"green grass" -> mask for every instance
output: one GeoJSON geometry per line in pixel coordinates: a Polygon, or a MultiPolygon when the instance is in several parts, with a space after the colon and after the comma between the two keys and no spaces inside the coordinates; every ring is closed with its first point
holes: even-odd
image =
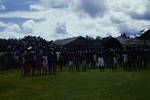
{"type": "Polygon", "coordinates": [[[100,72],[97,70],[92,70],[94,71],[86,72],[72,72],[74,73],[66,72],[60,72],[55,75],[44,76],[32,77],[31,76],[27,77],[21,77],[19,71],[10,72],[5,74],[1,74],[0,77],[0,100],[149,100],[150,98],[150,70],[146,70],[138,72],[125,72],[121,71],[113,72],[108,70],[105,72],[100,72]]]}

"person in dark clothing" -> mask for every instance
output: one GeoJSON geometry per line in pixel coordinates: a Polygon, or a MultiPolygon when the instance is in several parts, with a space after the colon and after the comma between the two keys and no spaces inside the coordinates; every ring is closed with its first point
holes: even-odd
{"type": "Polygon", "coordinates": [[[5,69],[6,67],[6,63],[4,57],[4,56],[1,52],[0,57],[0,72],[3,73],[5,73],[3,72],[7,69],[5,69]]]}
{"type": "Polygon", "coordinates": [[[25,62],[26,66],[25,71],[25,75],[26,75],[30,74],[32,67],[32,63],[29,52],[28,52],[26,56],[25,57],[25,62]]]}
{"type": "Polygon", "coordinates": [[[36,69],[36,54],[35,56],[34,51],[32,51],[29,59],[31,60],[29,61],[31,65],[32,69],[32,74],[33,76],[37,73],[35,73],[36,69]]]}
{"type": "Polygon", "coordinates": [[[123,55],[123,69],[126,70],[127,70],[128,64],[128,56],[127,52],[124,52],[123,55]]]}
{"type": "Polygon", "coordinates": [[[70,56],[68,60],[69,62],[68,63],[69,67],[69,71],[72,72],[74,71],[74,60],[73,56],[70,56]]]}
{"type": "Polygon", "coordinates": [[[38,54],[36,61],[36,65],[37,75],[41,75],[42,73],[42,57],[39,55],[38,54]]]}
{"type": "Polygon", "coordinates": [[[51,61],[52,67],[52,73],[55,74],[56,74],[57,68],[57,56],[54,50],[53,52],[52,50],[51,55],[52,63],[51,61]]]}
{"type": "Polygon", "coordinates": [[[86,56],[84,55],[82,55],[82,71],[85,72],[86,72],[87,68],[86,56]]]}
{"type": "Polygon", "coordinates": [[[63,55],[60,55],[60,58],[58,63],[60,68],[60,72],[64,71],[63,70],[63,55]]]}
{"type": "Polygon", "coordinates": [[[98,54],[98,62],[97,60],[98,63],[97,64],[101,72],[104,72],[105,71],[105,67],[104,54],[102,50],[100,50],[100,52],[98,54]]]}
{"type": "Polygon", "coordinates": [[[53,54],[50,52],[48,56],[48,61],[49,69],[48,67],[49,71],[48,69],[49,74],[52,74],[53,69],[52,65],[53,67],[53,54]]]}

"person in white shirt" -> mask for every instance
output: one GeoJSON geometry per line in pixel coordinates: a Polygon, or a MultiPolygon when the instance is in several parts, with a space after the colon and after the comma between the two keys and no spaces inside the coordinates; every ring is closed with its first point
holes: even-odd
{"type": "Polygon", "coordinates": [[[72,71],[73,73],[73,63],[74,65],[73,60],[69,60],[69,71],[72,71]]]}
{"type": "Polygon", "coordinates": [[[123,54],[123,62],[126,63],[127,63],[127,54],[123,54]]]}
{"type": "Polygon", "coordinates": [[[98,57],[98,66],[100,70],[100,71],[104,71],[104,65],[105,67],[104,62],[104,58],[102,57],[98,57]]]}
{"type": "Polygon", "coordinates": [[[93,56],[94,63],[93,61],[94,65],[92,66],[95,68],[97,61],[97,55],[95,53],[93,56]]]}
{"type": "Polygon", "coordinates": [[[43,74],[47,74],[48,68],[49,67],[48,64],[48,57],[47,56],[43,56],[43,74]]]}
{"type": "Polygon", "coordinates": [[[61,52],[57,51],[56,54],[57,58],[57,62],[59,62],[60,58],[60,56],[61,52]]]}
{"type": "Polygon", "coordinates": [[[117,59],[114,55],[113,59],[113,63],[112,70],[116,69],[117,67],[117,59]]]}
{"type": "Polygon", "coordinates": [[[123,68],[126,69],[127,69],[128,63],[128,55],[127,54],[123,54],[123,68]]]}

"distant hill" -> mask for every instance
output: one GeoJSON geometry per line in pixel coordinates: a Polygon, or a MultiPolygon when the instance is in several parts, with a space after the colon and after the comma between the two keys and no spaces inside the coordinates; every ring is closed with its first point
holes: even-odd
{"type": "Polygon", "coordinates": [[[150,28],[149,30],[143,33],[139,38],[139,39],[146,40],[150,40],[150,28]]]}

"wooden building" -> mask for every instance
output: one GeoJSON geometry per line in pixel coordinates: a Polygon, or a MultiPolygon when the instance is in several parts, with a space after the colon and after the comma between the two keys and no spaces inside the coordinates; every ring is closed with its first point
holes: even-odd
{"type": "Polygon", "coordinates": [[[128,48],[133,49],[137,49],[150,50],[150,41],[148,40],[142,40],[135,38],[134,39],[128,38],[124,38],[120,37],[116,39],[121,43],[121,44],[124,49],[130,49],[128,48]]]}
{"type": "Polygon", "coordinates": [[[150,29],[148,30],[142,34],[139,38],[139,39],[144,40],[150,40],[150,29]]]}
{"type": "Polygon", "coordinates": [[[111,37],[106,37],[108,38],[103,38],[102,44],[103,43],[105,49],[122,49],[122,44],[121,44],[119,40],[118,42],[118,39],[111,37]]]}
{"type": "Polygon", "coordinates": [[[76,37],[64,39],[54,41],[54,45],[55,44],[62,47],[69,48],[85,48],[90,46],[91,44],[91,42],[85,38],[80,36],[78,37],[76,37]]]}
{"type": "Polygon", "coordinates": [[[100,51],[100,49],[104,48],[104,47],[103,43],[101,39],[91,39],[79,36],[80,37],[76,37],[64,39],[54,41],[54,44],[58,45],[57,46],[57,47],[69,50],[70,51],[76,50],[85,51],[96,52],[100,51]]]}

